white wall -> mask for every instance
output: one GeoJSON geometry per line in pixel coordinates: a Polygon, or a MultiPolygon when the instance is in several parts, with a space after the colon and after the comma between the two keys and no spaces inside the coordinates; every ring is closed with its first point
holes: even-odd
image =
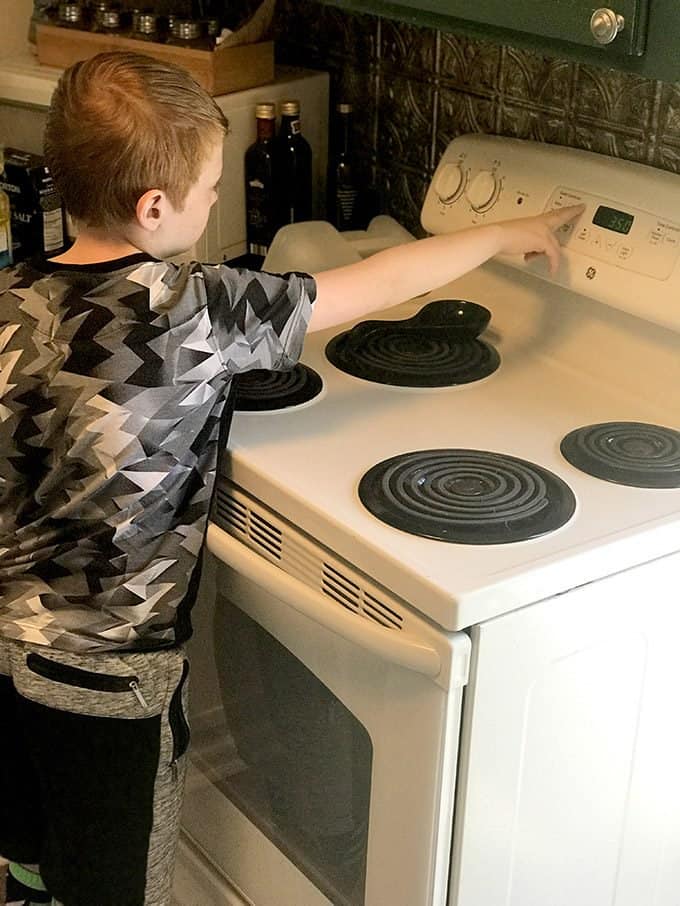
{"type": "Polygon", "coordinates": [[[24,52],[28,44],[27,38],[28,24],[33,7],[33,0],[0,0],[0,59],[19,53],[24,52]]]}

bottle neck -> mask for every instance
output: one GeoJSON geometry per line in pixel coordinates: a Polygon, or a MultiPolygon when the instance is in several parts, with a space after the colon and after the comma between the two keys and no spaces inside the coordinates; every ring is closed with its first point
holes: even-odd
{"type": "Polygon", "coordinates": [[[342,157],[346,157],[350,155],[352,144],[352,126],[350,114],[339,114],[338,139],[338,154],[342,157]]]}
{"type": "Polygon", "coordinates": [[[257,141],[259,142],[271,140],[274,136],[275,130],[275,120],[266,118],[257,118],[256,122],[257,130],[257,141]]]}
{"type": "Polygon", "coordinates": [[[283,115],[281,122],[281,134],[285,136],[295,136],[301,134],[301,126],[299,114],[294,115],[283,115]]]}

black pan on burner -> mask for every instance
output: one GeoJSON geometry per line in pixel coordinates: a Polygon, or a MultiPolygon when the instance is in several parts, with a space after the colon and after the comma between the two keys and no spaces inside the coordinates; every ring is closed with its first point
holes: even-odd
{"type": "Polygon", "coordinates": [[[500,359],[495,349],[476,338],[490,321],[490,312],[482,306],[466,300],[438,300],[428,304],[412,318],[398,321],[374,320],[365,321],[333,338],[326,348],[327,358],[342,371],[370,381],[398,386],[429,387],[451,386],[475,381],[487,376],[497,369],[500,359]]]}
{"type": "Polygon", "coordinates": [[[438,300],[428,304],[413,317],[400,323],[407,329],[419,329],[436,327],[439,331],[443,330],[458,340],[469,339],[475,339],[488,326],[491,316],[490,311],[477,303],[466,300],[438,300]]]}

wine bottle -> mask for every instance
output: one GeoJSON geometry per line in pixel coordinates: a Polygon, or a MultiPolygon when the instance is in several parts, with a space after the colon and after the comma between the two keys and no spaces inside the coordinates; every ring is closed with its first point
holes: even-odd
{"type": "Polygon", "coordinates": [[[328,178],[329,193],[328,214],[331,222],[339,231],[358,229],[362,227],[360,207],[360,194],[353,156],[353,141],[352,104],[340,103],[337,107],[336,126],[328,178]]]}
{"type": "Polygon", "coordinates": [[[255,109],[257,132],[256,141],[246,150],[245,161],[246,233],[248,254],[265,257],[277,228],[275,200],[274,169],[275,103],[258,103],[255,109]]]}
{"type": "Polygon", "coordinates": [[[300,103],[296,100],[284,101],[281,108],[282,114],[280,131],[276,141],[274,167],[277,204],[277,226],[312,219],[312,156],[311,147],[301,133],[300,112],[300,103]]]}

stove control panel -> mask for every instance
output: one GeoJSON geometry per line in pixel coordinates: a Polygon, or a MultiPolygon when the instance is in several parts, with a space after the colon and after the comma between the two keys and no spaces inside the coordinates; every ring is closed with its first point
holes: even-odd
{"type": "Polygon", "coordinates": [[[586,204],[586,210],[576,225],[570,224],[562,228],[559,236],[561,244],[577,253],[661,280],[667,279],[672,272],[680,254],[680,222],[674,222],[627,205],[569,187],[560,186],[553,193],[545,210],[582,203],[586,204]]]}
{"type": "Polygon", "coordinates": [[[564,252],[557,274],[551,275],[542,255],[525,262],[522,256],[505,256],[503,263],[580,294],[680,332],[680,175],[587,151],[506,137],[475,134],[459,136],[448,145],[434,174],[421,211],[421,222],[425,230],[433,234],[450,232],[480,224],[538,214],[550,209],[578,203],[585,204],[585,212],[559,235],[564,252]]]}

